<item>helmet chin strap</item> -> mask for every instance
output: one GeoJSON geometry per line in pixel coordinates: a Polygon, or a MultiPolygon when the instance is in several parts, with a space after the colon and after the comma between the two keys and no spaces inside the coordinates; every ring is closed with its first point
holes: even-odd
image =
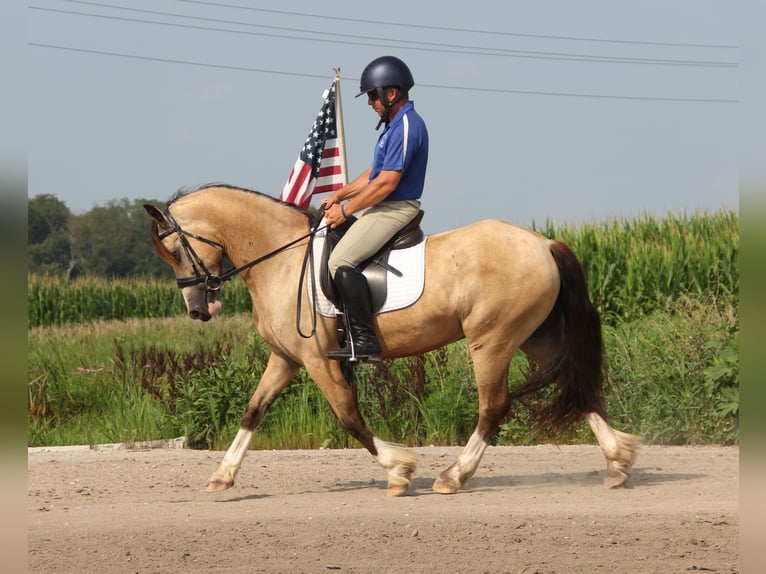
{"type": "Polygon", "coordinates": [[[392,107],[396,105],[399,101],[403,99],[404,95],[401,88],[397,88],[397,98],[389,103],[385,98],[385,92],[386,88],[382,87],[376,88],[379,99],[384,103],[385,109],[375,129],[377,131],[383,123],[388,124],[392,107]]]}

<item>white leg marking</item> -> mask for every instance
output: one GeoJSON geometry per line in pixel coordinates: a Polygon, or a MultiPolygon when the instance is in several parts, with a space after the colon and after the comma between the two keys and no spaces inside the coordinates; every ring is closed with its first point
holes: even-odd
{"type": "Polygon", "coordinates": [[[589,424],[599,444],[608,460],[616,457],[618,445],[617,438],[614,431],[603,418],[596,413],[589,413],[586,417],[589,424]]]}
{"type": "Polygon", "coordinates": [[[224,490],[230,487],[234,484],[235,477],[247,452],[253,432],[240,427],[232,443],[228,449],[219,467],[211,477],[209,482],[208,491],[220,490],[224,490]]]}
{"type": "Polygon", "coordinates": [[[456,461],[447,469],[441,473],[434,483],[433,488],[437,493],[450,494],[457,492],[474,474],[488,445],[488,443],[476,432],[474,432],[456,461]]]}
{"type": "Polygon", "coordinates": [[[223,465],[239,467],[247,452],[253,432],[246,429],[240,428],[226,453],[222,462],[223,465]]]}
{"type": "Polygon", "coordinates": [[[595,413],[589,413],[586,418],[607,460],[607,473],[604,480],[604,485],[609,488],[623,484],[628,478],[631,469],[636,459],[640,442],[639,437],[613,429],[608,424],[602,417],[595,413]]]}
{"type": "Polygon", "coordinates": [[[466,476],[465,481],[474,474],[488,445],[488,444],[478,433],[474,432],[458,458],[457,463],[460,468],[463,475],[466,476]]]}
{"type": "Polygon", "coordinates": [[[400,445],[383,441],[377,437],[373,437],[373,442],[378,453],[376,459],[379,464],[388,471],[388,494],[391,496],[400,496],[406,494],[410,487],[412,474],[413,474],[417,464],[417,457],[414,452],[400,445]]]}

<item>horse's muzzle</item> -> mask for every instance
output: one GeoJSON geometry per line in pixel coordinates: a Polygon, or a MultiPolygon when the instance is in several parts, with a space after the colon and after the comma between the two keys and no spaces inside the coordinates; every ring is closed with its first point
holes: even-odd
{"type": "Polygon", "coordinates": [[[204,310],[195,308],[189,311],[189,315],[191,319],[196,320],[200,320],[206,322],[210,320],[212,316],[207,310],[204,310]]]}
{"type": "Polygon", "coordinates": [[[202,293],[195,297],[194,302],[188,305],[188,313],[190,318],[194,320],[199,320],[203,322],[209,321],[215,313],[211,307],[216,307],[216,303],[219,310],[220,308],[220,301],[218,303],[220,291],[216,290],[206,290],[203,295],[202,293]]]}

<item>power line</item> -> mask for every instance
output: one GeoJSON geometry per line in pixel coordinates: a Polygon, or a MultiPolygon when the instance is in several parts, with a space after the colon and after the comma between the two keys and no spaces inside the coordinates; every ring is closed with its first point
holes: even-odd
{"type": "Polygon", "coordinates": [[[352,45],[381,46],[446,53],[538,59],[549,59],[603,63],[624,63],[650,65],[690,66],[711,67],[738,67],[738,62],[625,57],[532,50],[507,49],[407,40],[336,33],[330,33],[291,27],[256,24],[216,18],[192,16],[176,13],[110,5],[82,0],[61,0],[67,2],[160,16],[182,18],[231,25],[271,29],[290,32],[289,35],[272,34],[195,25],[93,13],[36,6],[29,6],[34,10],[114,20],[220,32],[271,37],[293,40],[300,40],[352,45]],[[319,38],[296,38],[295,33],[329,35],[331,39],[319,38]],[[401,45],[382,44],[393,41],[401,45]],[[357,39],[357,41],[343,40],[339,38],[357,39]]]}
{"type": "MultiPolygon", "coordinates": [[[[740,100],[725,98],[698,98],[651,96],[638,96],[611,94],[597,94],[570,92],[556,92],[552,91],[488,88],[465,86],[455,86],[419,83],[418,88],[428,88],[457,90],[488,93],[499,93],[529,95],[627,100],[677,102],[716,103],[736,103],[740,100]]],[[[185,60],[147,56],[50,44],[35,42],[28,42],[29,46],[91,54],[165,63],[179,64],[229,70],[253,72],[298,77],[305,77],[326,79],[327,75],[280,71],[242,66],[215,64],[185,60]]]]}
{"type": "Polygon", "coordinates": [[[496,31],[481,29],[475,29],[405,23],[356,18],[323,15],[236,5],[222,3],[203,0],[177,0],[182,2],[228,8],[286,15],[332,20],[420,29],[483,34],[500,36],[547,39],[607,43],[648,45],[682,47],[709,48],[738,49],[738,45],[722,44],[686,43],[598,38],[542,34],[496,31]]]}
{"type": "Polygon", "coordinates": [[[192,61],[131,54],[65,46],[33,42],[28,42],[29,46],[63,50],[98,55],[112,56],[132,59],[165,63],[179,64],[236,71],[244,71],[300,77],[319,78],[326,79],[327,75],[314,74],[263,69],[244,66],[205,63],[192,61]]]}

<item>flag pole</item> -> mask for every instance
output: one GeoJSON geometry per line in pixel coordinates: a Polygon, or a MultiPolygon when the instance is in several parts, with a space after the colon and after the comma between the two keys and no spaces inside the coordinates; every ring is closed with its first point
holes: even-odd
{"type": "Polygon", "coordinates": [[[334,86],[335,88],[336,126],[338,134],[338,140],[342,165],[343,183],[345,186],[348,182],[347,157],[346,151],[343,116],[341,103],[340,80],[340,68],[333,68],[335,72],[334,86]]]}

